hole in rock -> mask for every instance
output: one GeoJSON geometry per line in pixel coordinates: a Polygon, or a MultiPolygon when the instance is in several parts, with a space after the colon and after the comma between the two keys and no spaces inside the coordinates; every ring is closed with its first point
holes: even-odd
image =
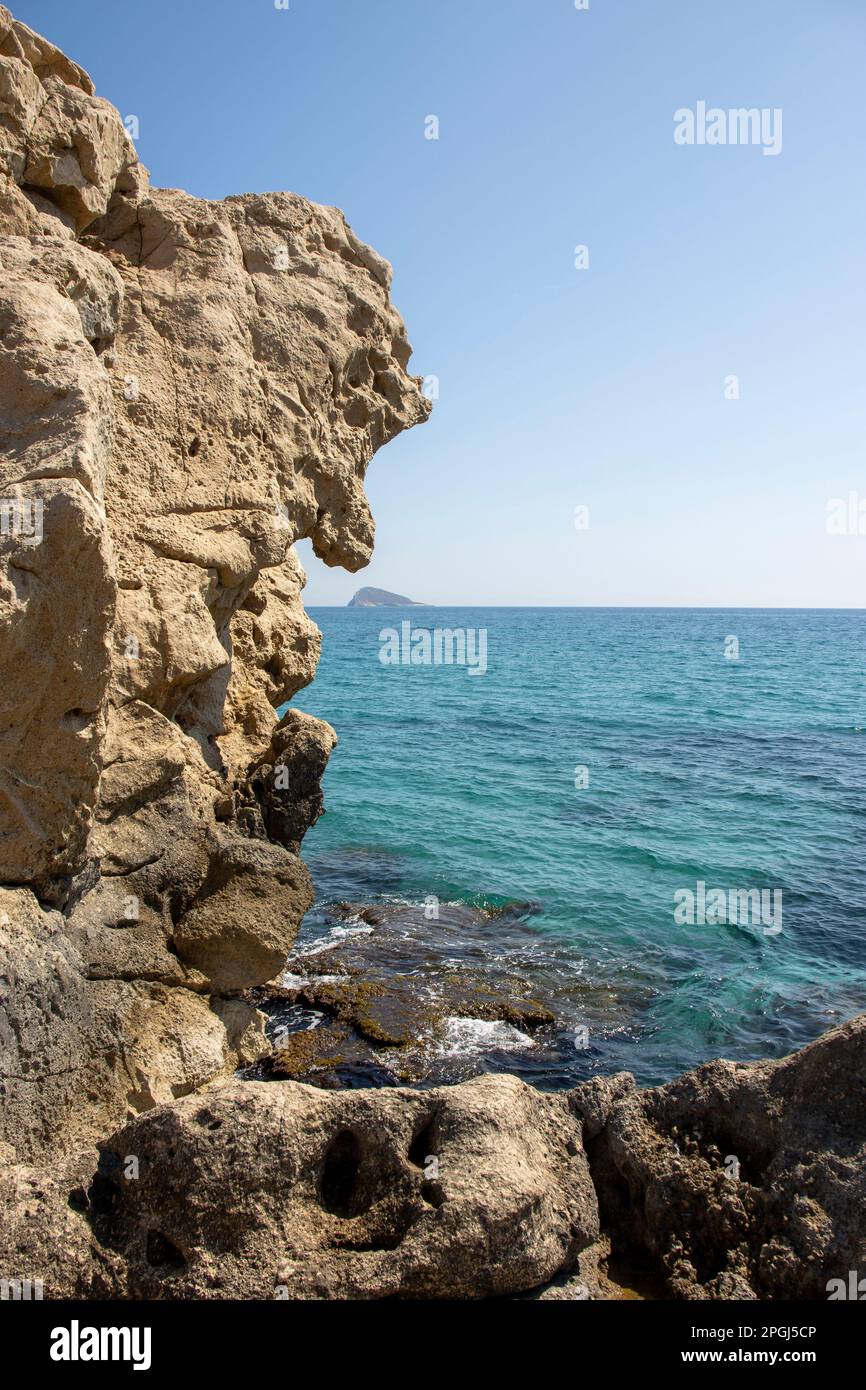
{"type": "Polygon", "coordinates": [[[110,1248],[118,1249],[122,1247],[126,1231],[126,1225],[122,1192],[113,1172],[118,1157],[105,1150],[100,1156],[99,1165],[86,1194],[86,1201],[94,1234],[100,1243],[110,1248]]]}
{"type": "Polygon", "coordinates": [[[435,1116],[429,1118],[413,1139],[409,1149],[408,1156],[411,1163],[420,1168],[424,1168],[428,1157],[435,1154],[436,1150],[435,1143],[435,1116]]]}
{"type": "Polygon", "coordinates": [[[205,1127],[212,1131],[218,1130],[223,1125],[223,1120],[215,1116],[211,1110],[203,1109],[196,1114],[195,1119],[200,1126],[205,1127]]]}
{"type": "Polygon", "coordinates": [[[328,1212],[341,1217],[351,1217],[357,1215],[369,1205],[361,1188],[360,1173],[362,1154],[360,1142],[352,1131],[344,1130],[335,1137],[326,1153],[320,1184],[321,1203],[328,1212]]]}
{"type": "Polygon", "coordinates": [[[147,1235],[146,1242],[146,1259],[151,1266],[164,1268],[179,1269],[185,1268],[186,1262],[184,1257],[178,1248],[162,1233],[156,1230],[150,1230],[147,1235]]]}
{"type": "Polygon", "coordinates": [[[77,731],[84,729],[90,721],[91,716],[86,711],[79,707],[75,707],[65,712],[62,718],[62,724],[67,728],[77,731]]]}
{"type": "Polygon", "coordinates": [[[195,437],[188,446],[188,455],[193,458],[199,454],[201,447],[201,441],[199,437],[195,437]]]}

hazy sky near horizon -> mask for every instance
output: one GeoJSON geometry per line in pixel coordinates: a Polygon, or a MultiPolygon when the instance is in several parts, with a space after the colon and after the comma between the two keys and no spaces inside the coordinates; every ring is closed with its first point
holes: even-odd
{"type": "Polygon", "coordinates": [[[139,121],[138,149],[155,182],[207,197],[284,188],[342,208],[355,230],[395,265],[393,296],[408,325],[416,373],[439,378],[432,421],[387,445],[372,462],[367,486],[377,524],[376,556],[357,576],[324,567],[304,543],[308,604],[344,603],[365,583],[438,604],[866,606],[866,278],[863,274],[866,15],[864,0],[594,0],[582,11],[570,0],[292,0],[284,11],[268,0],[149,0],[145,6],[102,0],[10,0],[14,14],[53,40],[91,72],[99,92],[139,121]],[[781,150],[768,156],[759,145],[675,144],[674,111],[707,107],[781,110],[781,150]],[[864,509],[863,534],[827,534],[828,502],[854,494],[864,509]],[[578,245],[588,247],[589,269],[574,267],[578,245]],[[424,138],[430,115],[439,120],[439,139],[424,138]],[[574,525],[577,507],[588,508],[589,528],[574,525]]]}

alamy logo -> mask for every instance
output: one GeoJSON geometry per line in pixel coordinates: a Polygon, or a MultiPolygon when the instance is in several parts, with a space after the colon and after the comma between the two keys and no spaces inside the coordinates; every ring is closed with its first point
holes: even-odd
{"type": "Polygon", "coordinates": [[[50,1358],[54,1361],[121,1361],[132,1362],[134,1371],[151,1369],[151,1328],[145,1328],[80,1326],[78,1320],[72,1320],[69,1327],[55,1327],[51,1333],[50,1358]]]}
{"type": "Polygon", "coordinates": [[[835,1278],[828,1281],[826,1287],[829,1301],[866,1301],[866,1278],[859,1278],[858,1271],[850,1270],[847,1279],[835,1278]]]}
{"type": "Polygon", "coordinates": [[[0,498],[0,537],[9,537],[29,546],[37,546],[43,538],[43,501],[40,497],[33,501],[20,497],[0,498]]]}
{"type": "Polygon", "coordinates": [[[413,628],[409,621],[403,621],[399,633],[396,628],[383,628],[379,635],[379,661],[386,666],[431,666],[454,665],[466,667],[470,676],[483,675],[487,670],[487,629],[438,629],[413,628]]]}
{"type": "Polygon", "coordinates": [[[707,106],[706,101],[698,100],[695,109],[681,108],[674,112],[674,141],[679,145],[761,145],[763,155],[776,156],[782,152],[782,108],[737,108],[727,109],[707,106]]]}
{"type": "Polygon", "coordinates": [[[862,498],[858,492],[851,490],[845,498],[832,498],[827,501],[825,528],[828,535],[859,536],[866,535],[866,499],[862,498]]]}
{"type": "Polygon", "coordinates": [[[674,895],[674,919],[677,925],[741,925],[760,926],[766,936],[777,936],[782,930],[782,890],[753,888],[707,889],[705,881],[698,880],[694,890],[687,888],[677,890],[674,895]]]}
{"type": "Polygon", "coordinates": [[[41,1278],[34,1279],[0,1278],[0,1301],[38,1301],[43,1299],[43,1282],[41,1278]]]}

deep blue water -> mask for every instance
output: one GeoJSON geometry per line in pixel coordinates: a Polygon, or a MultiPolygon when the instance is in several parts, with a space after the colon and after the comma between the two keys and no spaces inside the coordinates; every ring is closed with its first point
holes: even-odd
{"type": "MultiPolygon", "coordinates": [[[[317,680],[292,703],[331,722],[340,738],[325,778],[327,811],[303,846],[323,904],[340,899],[499,904],[516,898],[538,904],[517,929],[499,930],[495,917],[472,947],[479,954],[555,994],[562,1027],[554,1045],[510,1057],[477,1046],[473,1066],[510,1067],[554,1087],[591,1073],[627,1068],[649,1085],[716,1056],[744,1059],[781,1055],[866,1006],[866,612],[835,610],[421,609],[311,609],[325,639],[317,680]],[[409,619],[414,627],[487,629],[488,670],[477,677],[458,665],[383,666],[380,631],[409,619]],[[674,894],[700,881],[710,887],[782,890],[783,929],[770,935],[758,924],[677,925],[674,894]],[[588,1025],[589,1047],[574,1048],[573,1031],[588,1025]],[[739,640],[739,660],[724,655],[729,637],[739,640]],[[588,769],[588,786],[574,786],[578,766],[588,769]]],[[[321,909],[303,927],[304,942],[327,930],[321,909]]]]}

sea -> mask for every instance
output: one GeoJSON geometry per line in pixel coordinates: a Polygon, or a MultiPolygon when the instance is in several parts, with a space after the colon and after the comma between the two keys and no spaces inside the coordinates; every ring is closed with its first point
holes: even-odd
{"type": "Polygon", "coordinates": [[[335,949],[355,926],[375,953],[375,934],[362,918],[334,917],[337,903],[403,905],[413,942],[400,964],[428,979],[432,961],[522,983],[527,994],[550,1007],[556,1021],[539,1035],[504,1022],[449,1018],[432,1080],[455,1080],[484,1071],[511,1071],[542,1087],[559,1090],[599,1073],[631,1071],[640,1085],[659,1084],[709,1059],[751,1060],[783,1056],[866,1007],[866,615],[864,611],[581,608],[419,608],[311,608],[325,641],[316,680],[292,704],[328,721],[340,737],[323,781],[327,811],[307,835],[302,852],[317,885],[317,903],[300,928],[299,950],[335,949]]]}

